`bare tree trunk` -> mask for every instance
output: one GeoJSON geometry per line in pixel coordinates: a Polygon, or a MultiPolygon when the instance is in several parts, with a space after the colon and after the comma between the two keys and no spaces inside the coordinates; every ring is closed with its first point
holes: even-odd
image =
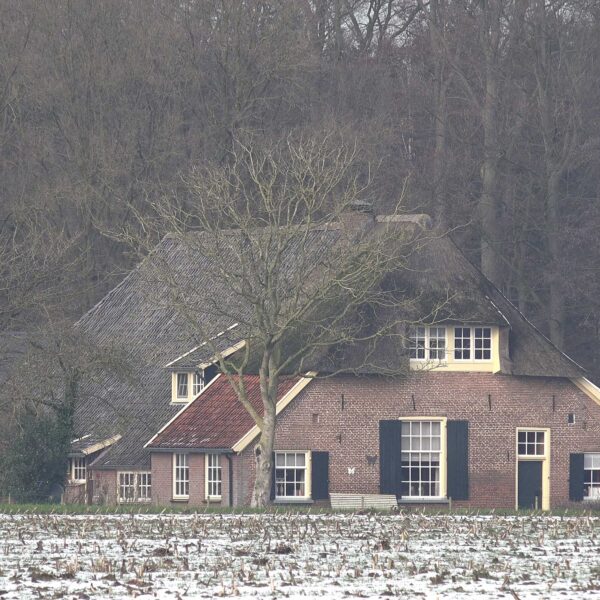
{"type": "Polygon", "coordinates": [[[481,267],[484,274],[497,286],[501,286],[501,277],[499,255],[500,227],[498,200],[498,165],[499,145],[497,108],[498,98],[497,72],[498,50],[500,31],[499,4],[496,0],[483,3],[482,23],[480,32],[485,61],[485,87],[482,111],[482,119],[484,138],[484,153],[481,171],[482,177],[482,190],[479,203],[479,213],[481,225],[481,267]]]}
{"type": "Polygon", "coordinates": [[[564,344],[565,301],[559,266],[559,259],[561,255],[560,230],[560,216],[559,212],[560,198],[560,173],[555,169],[549,174],[547,189],[547,224],[548,246],[550,256],[549,307],[549,327],[551,340],[558,348],[562,348],[564,344]]]}

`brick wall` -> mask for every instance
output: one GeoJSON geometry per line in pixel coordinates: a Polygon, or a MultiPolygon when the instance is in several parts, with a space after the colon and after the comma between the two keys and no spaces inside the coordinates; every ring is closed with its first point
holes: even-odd
{"type": "MultiPolygon", "coordinates": [[[[444,417],[469,421],[469,458],[470,500],[460,503],[467,506],[515,508],[516,427],[551,428],[550,499],[551,507],[568,506],[568,482],[569,452],[600,451],[600,407],[566,379],[522,377],[483,373],[452,373],[432,372],[415,374],[403,380],[378,377],[341,376],[312,382],[279,416],[275,446],[277,450],[320,450],[330,452],[330,492],[379,493],[379,460],[370,466],[366,457],[379,455],[379,420],[406,417],[444,417]],[[575,413],[575,424],[567,425],[567,413],[575,413]],[[354,467],[354,474],[349,474],[348,467],[354,467]]],[[[254,468],[251,444],[236,461],[236,476],[245,481],[237,481],[234,491],[234,503],[249,503],[254,468]]]]}
{"type": "MultiPolygon", "coordinates": [[[[173,500],[173,454],[169,453],[153,452],[152,457],[152,502],[157,505],[206,506],[205,487],[205,454],[191,453],[188,456],[190,483],[190,494],[188,500],[173,500]]],[[[211,500],[211,505],[218,505],[227,506],[229,502],[229,466],[226,458],[221,455],[222,493],[221,503],[211,500]]]]}

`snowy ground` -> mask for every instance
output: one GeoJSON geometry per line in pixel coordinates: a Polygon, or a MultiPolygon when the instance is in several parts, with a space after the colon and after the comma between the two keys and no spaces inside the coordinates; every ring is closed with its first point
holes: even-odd
{"type": "Polygon", "coordinates": [[[210,598],[224,596],[275,598],[421,597],[426,598],[600,598],[600,517],[485,516],[377,515],[307,515],[303,514],[245,515],[122,515],[106,516],[0,515],[0,599],[55,598],[210,598]]]}

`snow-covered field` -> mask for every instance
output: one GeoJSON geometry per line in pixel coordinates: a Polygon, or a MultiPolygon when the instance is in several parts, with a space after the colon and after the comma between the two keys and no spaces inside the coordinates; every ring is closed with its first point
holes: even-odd
{"type": "Polygon", "coordinates": [[[120,515],[108,516],[0,515],[0,598],[157,598],[208,598],[228,596],[272,598],[422,597],[427,598],[585,598],[600,597],[600,518],[583,516],[563,517],[527,516],[436,516],[412,513],[403,515],[313,515],[299,514],[247,515],[120,515]]]}

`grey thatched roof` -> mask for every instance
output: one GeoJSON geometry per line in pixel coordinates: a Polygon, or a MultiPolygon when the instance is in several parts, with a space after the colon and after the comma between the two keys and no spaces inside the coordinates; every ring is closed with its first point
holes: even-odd
{"type": "MultiPolygon", "coordinates": [[[[87,382],[82,390],[84,398],[76,414],[76,437],[87,435],[103,440],[120,433],[121,439],[103,452],[95,464],[101,468],[149,467],[149,452],[142,447],[181,407],[170,403],[171,385],[169,368],[191,368],[213,357],[215,346],[222,352],[244,336],[244,323],[248,321],[249,308],[235,302],[223,281],[208,274],[214,272],[207,258],[174,239],[166,237],[153,253],[186,290],[186,299],[195,305],[194,314],[204,324],[204,335],[214,338],[210,347],[192,335],[193,328],[175,307],[169,282],[158,277],[147,259],[78,322],[78,327],[99,345],[118,347],[127,358],[122,373],[106,372],[103,377],[87,382]]],[[[371,228],[374,233],[393,226],[399,243],[414,242],[403,266],[381,283],[408,300],[402,319],[417,321],[426,315],[437,322],[460,322],[496,325],[511,330],[511,361],[506,363],[505,372],[521,375],[567,377],[581,376],[581,369],[557,349],[519,313],[517,309],[468,261],[451,239],[427,228],[428,219],[409,214],[405,219],[380,220],[371,228]]],[[[341,367],[355,368],[359,373],[382,373],[400,363],[406,364],[406,331],[390,338],[332,348],[315,358],[311,367],[324,372],[334,371],[341,367]]],[[[315,230],[310,241],[316,258],[330,251],[341,239],[340,227],[315,230]]],[[[290,273],[295,267],[295,248],[289,247],[285,259],[290,273]]]]}

